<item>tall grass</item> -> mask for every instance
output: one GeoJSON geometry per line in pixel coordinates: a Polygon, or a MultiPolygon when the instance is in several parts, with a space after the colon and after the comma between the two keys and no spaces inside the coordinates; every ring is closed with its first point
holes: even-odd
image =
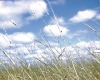
{"type": "MultiPolygon", "coordinates": [[[[44,49],[43,54],[48,57],[43,57],[45,56],[41,55],[41,58],[38,58],[33,56],[31,60],[31,62],[27,62],[27,60],[23,60],[21,56],[20,58],[20,55],[17,56],[13,54],[9,54],[6,50],[7,49],[0,49],[9,60],[9,62],[11,63],[7,64],[1,60],[0,61],[0,80],[100,80],[100,55],[94,54],[89,48],[84,46],[90,56],[90,58],[88,59],[83,56],[76,48],[79,48],[81,51],[81,48],[77,46],[71,46],[77,54],[78,57],[75,57],[78,59],[74,59],[72,56],[72,53],[70,51],[67,46],[67,43],[65,39],[61,34],[60,37],[62,41],[61,42],[54,37],[58,42],[58,43],[60,46],[59,47],[61,50],[61,52],[55,48],[52,48],[52,47],[46,39],[42,36],[41,35],[42,41],[38,40],[35,40],[34,42],[39,48],[39,44],[40,45],[49,50],[45,50],[44,49]],[[60,43],[64,42],[62,43],[64,43],[63,48],[62,48],[60,43]],[[64,59],[63,57],[64,55],[64,59]],[[12,58],[13,57],[15,58],[12,58]]],[[[54,18],[57,23],[58,28],[60,33],[61,33],[61,30],[59,28],[59,24],[56,17],[51,5],[50,4],[48,0],[47,0],[49,4],[51,10],[54,16],[54,18]]],[[[95,34],[96,35],[98,35],[98,32],[92,28],[92,27],[87,24],[85,24],[86,26],[92,30],[95,34]]],[[[5,29],[3,28],[7,37],[9,38],[9,37],[5,29]]],[[[10,22],[16,26],[18,26],[18,25],[14,23],[12,21],[10,22]]],[[[42,19],[43,22],[47,25],[46,21],[42,19]]],[[[13,42],[9,40],[9,44],[13,42]]],[[[12,49],[14,48],[10,46],[11,50],[12,49]]],[[[16,54],[18,54],[17,50],[16,52],[15,50],[16,54]]],[[[46,12],[49,16],[50,17],[51,17],[47,12],[46,12]]],[[[54,35],[52,32],[52,31],[50,32],[54,35]]],[[[90,48],[92,49],[92,45],[90,48]]],[[[27,46],[26,49],[28,50],[27,46]]],[[[35,15],[32,16],[35,17],[35,15]]],[[[31,54],[30,51],[29,54],[31,54]]],[[[29,5],[28,7],[30,8],[29,5]]],[[[28,37],[30,38],[29,35],[28,37]]],[[[87,54],[86,56],[88,56],[87,54]]],[[[95,47],[96,49],[96,46],[95,47]]]]}

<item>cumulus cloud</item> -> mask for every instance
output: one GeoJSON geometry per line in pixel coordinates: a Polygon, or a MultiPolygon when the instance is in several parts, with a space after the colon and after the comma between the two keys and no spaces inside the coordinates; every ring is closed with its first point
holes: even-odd
{"type": "Polygon", "coordinates": [[[93,10],[86,10],[82,11],[79,11],[76,15],[69,19],[69,21],[76,23],[79,22],[83,22],[93,18],[97,15],[97,11],[93,10]]]}
{"type": "Polygon", "coordinates": [[[20,43],[18,44],[20,47],[21,44],[26,43],[30,43],[31,42],[36,38],[34,34],[30,32],[27,33],[23,32],[18,32],[14,33],[10,35],[6,36],[5,34],[0,33],[0,47],[7,47],[13,45],[17,43],[20,43]],[[11,40],[12,43],[10,43],[11,40]]]}
{"type": "MultiPolygon", "coordinates": [[[[10,49],[6,52],[15,53],[13,54],[18,54],[19,53],[23,55],[23,58],[25,58],[25,60],[30,59],[34,60],[34,58],[32,57],[39,58],[37,59],[41,60],[45,62],[47,60],[53,60],[54,56],[54,55],[59,58],[63,60],[63,61],[68,60],[68,55],[70,55],[70,57],[74,59],[79,57],[80,54],[82,58],[83,56],[85,59],[90,57],[92,55],[89,55],[89,53],[87,49],[86,50],[86,46],[90,51],[91,52],[96,54],[94,55],[98,55],[95,53],[100,53],[100,49],[99,51],[100,47],[100,41],[90,41],[88,42],[82,41],[80,42],[79,42],[75,44],[68,46],[63,47],[55,46],[50,48],[52,49],[47,48],[47,47],[44,49],[42,49],[38,47],[38,49],[33,48],[34,52],[31,53],[31,52],[29,51],[33,49],[29,46],[29,48],[27,45],[27,49],[25,46],[21,46],[16,49],[14,48],[15,49],[10,49]],[[52,52],[53,50],[54,54],[52,54],[52,52]],[[30,52],[31,54],[28,53],[30,52]]],[[[50,40],[49,42],[51,43],[50,40]]],[[[28,45],[30,45],[29,43],[28,45]]]]}
{"type": "Polygon", "coordinates": [[[85,59],[90,57],[92,55],[89,55],[89,53],[87,49],[85,48],[87,48],[91,51],[89,52],[96,53],[95,55],[97,55],[97,53],[100,53],[100,49],[99,51],[100,45],[99,47],[100,41],[90,41],[88,42],[82,41],[80,42],[79,42],[75,44],[69,46],[63,47],[60,48],[59,46],[53,47],[51,47],[51,50],[47,48],[46,47],[44,51],[44,49],[40,49],[36,50],[36,53],[38,54],[30,54],[26,56],[26,58],[30,58],[34,57],[39,58],[39,59],[44,61],[46,59],[42,59],[45,58],[51,60],[52,60],[55,54],[55,56],[61,58],[63,60],[67,60],[68,59],[68,55],[70,55],[70,57],[74,59],[79,57],[79,55],[82,57],[86,58],[85,59]],[[54,54],[53,56],[52,54],[52,50],[54,53],[54,54]],[[94,46],[97,45],[99,46],[94,46]]]}
{"type": "Polygon", "coordinates": [[[75,45],[81,48],[84,48],[89,46],[89,44],[87,42],[83,41],[78,43],[75,45]]]}
{"type": "Polygon", "coordinates": [[[47,35],[48,36],[58,36],[62,35],[63,36],[67,34],[69,30],[68,30],[66,26],[65,28],[66,24],[66,23],[63,17],[55,17],[57,18],[57,22],[55,19],[52,19],[50,20],[48,25],[43,28],[43,30],[47,35]],[[57,26],[57,24],[58,24],[58,25],[57,26]]]}
{"type": "Polygon", "coordinates": [[[18,28],[16,27],[15,27],[13,23],[9,21],[1,21],[1,24],[0,25],[3,25],[1,26],[0,27],[1,29],[4,28],[8,29],[11,28],[18,28]]]}
{"type": "Polygon", "coordinates": [[[75,44],[76,47],[77,45],[80,49],[84,49],[85,47],[85,49],[87,48],[91,51],[89,52],[94,52],[99,50],[100,46],[100,41],[90,41],[88,42],[82,41],[75,44]]]}
{"type": "Polygon", "coordinates": [[[9,44],[9,40],[6,35],[5,35],[1,33],[0,34],[0,47],[7,47],[9,44]]]}
{"type": "Polygon", "coordinates": [[[62,36],[66,35],[69,30],[66,28],[62,26],[52,25],[47,25],[49,26],[45,26],[43,30],[48,36],[53,36],[54,33],[54,36],[58,36],[62,35],[62,36]],[[52,35],[52,33],[53,33],[53,34],[52,35]]]}
{"type": "Polygon", "coordinates": [[[44,54],[43,54],[42,50],[36,50],[36,53],[35,51],[36,54],[30,54],[25,57],[27,58],[31,58],[35,57],[40,59],[44,57],[42,56],[48,57],[44,54]]]}
{"type": "Polygon", "coordinates": [[[3,25],[7,28],[8,27],[9,28],[13,28],[13,25],[10,24],[8,19],[15,21],[15,23],[19,24],[17,25],[23,24],[23,22],[24,22],[22,18],[23,14],[30,14],[30,16],[26,17],[27,18],[31,16],[30,8],[31,9],[37,19],[42,17],[44,14],[46,10],[47,12],[47,7],[46,3],[42,0],[36,0],[38,1],[32,0],[31,1],[29,0],[30,1],[26,0],[28,1],[20,0],[18,1],[16,1],[12,2],[14,1],[10,1],[4,2],[6,1],[0,1],[0,22],[4,24],[3,25]],[[28,7],[29,4],[30,10],[28,7]],[[6,17],[8,18],[5,18],[6,17]]]}
{"type": "Polygon", "coordinates": [[[34,41],[35,35],[34,34],[29,32],[29,33],[18,32],[16,33],[9,35],[10,39],[15,42],[27,43],[32,42],[33,39],[34,41]]]}

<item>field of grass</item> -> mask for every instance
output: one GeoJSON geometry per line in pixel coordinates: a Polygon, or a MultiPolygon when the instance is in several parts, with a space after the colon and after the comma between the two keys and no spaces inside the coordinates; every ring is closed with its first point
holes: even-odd
{"type": "MultiPolygon", "coordinates": [[[[45,53],[46,56],[48,53],[54,58],[48,59],[50,58],[42,56],[43,57],[41,58],[45,60],[42,60],[39,58],[33,57],[33,61],[32,63],[28,63],[24,60],[19,57],[20,56],[16,56],[12,55],[19,61],[19,63],[15,60],[10,56],[8,55],[10,54],[5,51],[6,50],[0,49],[3,54],[8,58],[10,63],[8,64],[4,63],[0,58],[0,80],[100,80],[100,55],[95,54],[89,49],[86,46],[85,49],[91,57],[89,58],[91,59],[83,58],[83,56],[76,50],[75,49],[76,54],[77,52],[78,58],[76,56],[76,59],[73,59],[69,52],[71,51],[67,51],[67,47],[64,39],[62,35],[61,37],[60,37],[64,44],[64,47],[62,53],[55,49],[56,52],[58,52],[58,54],[54,52],[53,52],[52,48],[49,44],[44,38],[43,40],[44,42],[37,40],[35,41],[38,43],[48,48],[49,52],[45,53]],[[67,59],[63,60],[62,60],[61,56],[63,56],[67,59]]],[[[89,28],[95,33],[96,37],[100,38],[95,32],[93,28],[86,24],[85,25],[89,28]]],[[[16,26],[16,25],[14,22],[13,24],[16,26]]],[[[54,16],[55,18],[55,14],[53,14],[54,16]]],[[[6,34],[7,34],[5,30],[4,30],[6,34]]],[[[100,54],[100,52],[98,53],[99,54],[100,54]]],[[[91,46],[90,48],[92,48],[91,46]]],[[[45,24],[45,21],[44,22],[45,24]]]]}
{"type": "Polygon", "coordinates": [[[11,67],[4,65],[1,61],[2,66],[3,66],[0,70],[0,80],[100,80],[100,63],[99,63],[95,61],[91,61],[93,62],[85,61],[84,59],[84,63],[77,63],[72,60],[71,59],[70,64],[66,64],[62,62],[62,63],[59,61],[58,61],[54,63],[53,62],[49,64],[43,63],[42,63],[38,65],[38,62],[37,65],[32,65],[32,64],[28,66],[27,64],[24,64],[20,66],[16,65],[17,64],[10,66],[11,67]]]}
{"type": "MultiPolygon", "coordinates": [[[[100,80],[100,56],[96,54],[93,53],[87,49],[88,53],[89,53],[91,57],[89,58],[90,59],[86,58],[86,56],[90,56],[88,55],[87,54],[84,59],[82,55],[81,55],[75,59],[73,59],[70,55],[70,53],[66,54],[67,55],[63,55],[64,56],[67,58],[64,60],[61,59],[62,56],[61,54],[58,56],[54,54],[56,53],[51,52],[51,54],[53,54],[52,59],[45,58],[42,56],[44,59],[45,60],[41,60],[40,58],[33,57],[34,62],[32,63],[28,63],[24,60],[23,60],[17,56],[15,56],[19,59],[19,63],[14,61],[4,50],[3,52],[10,61],[9,65],[0,60],[0,66],[1,64],[0,71],[0,80],[100,80]]],[[[63,52],[67,52],[65,49],[63,52]]],[[[77,52],[78,54],[76,55],[79,55],[79,53],[77,52]]],[[[51,48],[50,50],[52,51],[51,48]]]]}

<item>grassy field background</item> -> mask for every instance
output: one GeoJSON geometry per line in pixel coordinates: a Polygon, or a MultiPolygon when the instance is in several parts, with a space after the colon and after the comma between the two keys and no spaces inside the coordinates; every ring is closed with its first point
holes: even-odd
{"type": "MultiPolygon", "coordinates": [[[[9,63],[8,64],[4,62],[0,59],[0,80],[100,80],[100,52],[96,53],[92,52],[92,46],[88,47],[84,46],[84,48],[88,53],[88,54],[84,56],[78,51],[77,51],[75,47],[71,46],[77,54],[75,54],[75,55],[79,56],[75,58],[74,59],[74,55],[72,57],[72,53],[67,49],[67,46],[65,40],[63,36],[60,36],[61,40],[61,44],[63,41],[64,45],[62,52],[58,52],[60,51],[56,49],[54,50],[59,53],[55,53],[52,49],[52,48],[48,41],[46,41],[46,39],[42,37],[43,39],[43,41],[35,40],[36,43],[40,44],[46,48],[48,48],[49,52],[43,52],[44,55],[41,55],[42,58],[32,57],[31,62],[28,63],[27,61],[22,59],[22,57],[16,56],[17,55],[7,53],[7,51],[2,49],[0,49],[3,54],[4,54],[7,59],[9,63]],[[49,57],[44,57],[45,55],[49,57]],[[64,58],[62,57],[63,55],[64,57],[64,58]],[[15,59],[17,60],[14,60],[15,59]]],[[[100,38],[100,36],[98,34],[100,33],[100,29],[99,32],[99,33],[95,31],[94,30],[92,27],[87,24],[85,24],[95,35],[99,40],[100,38]]],[[[17,26],[18,25],[12,22],[13,24],[13,25],[17,26]]],[[[55,14],[53,14],[55,18],[56,20],[55,14]]],[[[78,48],[81,50],[81,49],[79,46],[78,48]]],[[[4,30],[6,34],[6,30],[4,30]]],[[[96,49],[97,49],[96,45],[95,48],[96,49]]],[[[29,54],[31,54],[30,52],[29,54]]],[[[53,10],[52,11],[53,13],[53,10]]],[[[45,24],[45,21],[44,22],[45,24]]]]}

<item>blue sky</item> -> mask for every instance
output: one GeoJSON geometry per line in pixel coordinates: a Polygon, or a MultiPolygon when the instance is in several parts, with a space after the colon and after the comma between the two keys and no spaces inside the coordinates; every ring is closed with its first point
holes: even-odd
{"type": "MultiPolygon", "coordinates": [[[[7,50],[6,48],[9,48],[9,46],[13,46],[13,48],[15,44],[17,45],[17,49],[19,49],[23,48],[23,45],[32,46],[35,38],[36,39],[42,41],[41,35],[45,38],[46,38],[48,42],[53,46],[51,47],[55,47],[59,48],[57,41],[56,39],[55,41],[55,37],[60,41],[63,47],[63,43],[60,37],[61,34],[65,39],[66,40],[71,42],[71,44],[78,45],[80,45],[82,48],[85,44],[87,47],[87,43],[89,43],[89,41],[93,41],[93,39],[97,46],[98,45],[100,44],[99,37],[98,39],[95,35],[94,37],[94,32],[89,29],[85,24],[87,24],[99,32],[100,28],[100,1],[98,0],[90,0],[92,1],[86,0],[49,0],[49,3],[48,2],[48,0],[3,0],[5,1],[0,1],[0,48],[7,50]],[[79,39],[83,42],[81,44],[78,39],[79,39]],[[58,27],[59,25],[59,27],[62,32],[59,31],[58,27]],[[16,27],[13,23],[17,24],[17,26],[16,27]],[[31,15],[34,14],[34,16],[31,15]],[[52,35],[53,32],[54,35],[52,35]],[[11,42],[11,43],[8,42],[12,41],[11,42]],[[55,18],[56,16],[56,20],[55,18]],[[49,4],[50,3],[50,6],[49,4]],[[52,30],[52,33],[51,32],[52,30]],[[46,36],[43,36],[44,35],[46,36]]],[[[41,51],[37,50],[38,53],[41,53],[41,51]]],[[[97,47],[100,48],[100,46],[97,47]]],[[[13,49],[12,52],[14,52],[13,49]]],[[[100,37],[100,34],[99,35],[100,37]]],[[[69,47],[70,49],[70,46],[69,47]]],[[[27,50],[26,51],[27,53],[27,50]]]]}

